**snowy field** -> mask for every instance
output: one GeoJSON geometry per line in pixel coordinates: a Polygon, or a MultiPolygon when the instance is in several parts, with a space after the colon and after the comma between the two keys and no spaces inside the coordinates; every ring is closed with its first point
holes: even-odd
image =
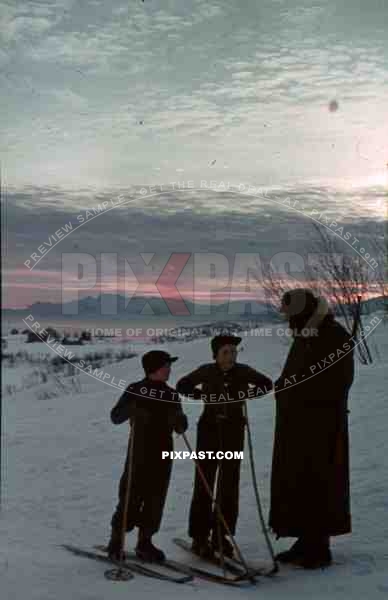
{"type": "MultiPolygon", "coordinates": [[[[255,586],[233,589],[200,580],[180,586],[138,576],[130,582],[110,582],[104,579],[104,565],[71,555],[60,547],[63,542],[87,547],[107,541],[111,515],[116,503],[117,485],[123,464],[128,434],[126,425],[115,427],[110,423],[109,412],[118,397],[118,391],[84,374],[77,377],[77,388],[57,389],[52,397],[39,393],[39,382],[30,389],[23,387],[3,398],[3,478],[0,526],[0,570],[2,598],[37,600],[87,600],[176,597],[204,599],[211,597],[284,599],[289,598],[371,599],[388,597],[388,448],[387,425],[388,350],[387,325],[381,324],[373,334],[374,344],[380,353],[370,367],[357,365],[357,376],[350,399],[350,414],[353,535],[333,539],[334,566],[324,571],[312,572],[284,567],[274,579],[264,579],[255,586]]],[[[186,532],[194,466],[190,461],[175,461],[162,530],[154,539],[169,555],[177,559],[187,558],[170,540],[177,535],[185,536],[186,532]]],[[[254,438],[256,467],[266,515],[269,507],[269,488],[274,419],[274,403],[271,395],[249,403],[249,410],[254,438]]],[[[258,524],[246,453],[242,471],[240,517],[236,536],[244,554],[250,562],[268,560],[263,537],[258,524]]],[[[288,347],[287,342],[275,335],[266,337],[245,337],[239,360],[257,368],[275,379],[279,375],[288,347]]],[[[161,347],[182,358],[173,367],[170,384],[200,363],[210,361],[209,340],[201,339],[190,343],[172,343],[161,347]]],[[[137,380],[143,375],[137,357],[105,365],[111,374],[127,380],[137,380]]],[[[195,425],[202,406],[190,404],[186,408],[190,423],[189,438],[195,444],[195,425]]],[[[287,548],[291,539],[275,543],[276,550],[287,548]]],[[[127,547],[134,547],[136,537],[134,533],[127,536],[127,547]]],[[[176,449],[184,449],[182,439],[176,438],[176,449]]]]}

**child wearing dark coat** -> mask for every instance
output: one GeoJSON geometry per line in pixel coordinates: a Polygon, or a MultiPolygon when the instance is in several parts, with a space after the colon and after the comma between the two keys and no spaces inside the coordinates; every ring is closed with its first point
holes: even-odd
{"type": "Polygon", "coordinates": [[[128,446],[133,448],[133,457],[127,456],[119,487],[119,501],[111,521],[112,530],[108,548],[109,557],[119,560],[121,553],[123,515],[129,463],[131,457],[131,480],[127,518],[126,531],[131,531],[136,525],[138,529],[138,540],[135,553],[142,559],[153,562],[164,561],[164,552],[153,545],[152,536],[159,530],[170,479],[172,464],[172,458],[162,458],[164,452],[173,450],[173,431],[179,434],[185,433],[188,425],[187,418],[183,412],[177,392],[167,384],[172,364],[178,359],[162,351],[151,351],[142,356],[142,363],[146,376],[141,380],[129,385],[111,412],[111,419],[114,424],[120,424],[128,420],[137,426],[133,427],[130,435],[135,437],[128,446]]]}
{"type": "MultiPolygon", "coordinates": [[[[237,362],[237,347],[242,338],[228,335],[218,335],[212,339],[211,344],[214,362],[204,364],[178,381],[176,388],[179,394],[204,401],[204,409],[197,426],[197,452],[204,451],[230,451],[241,452],[244,448],[245,419],[243,409],[243,402],[249,399],[264,395],[272,390],[273,384],[269,378],[248,365],[237,362]]],[[[189,536],[193,538],[192,550],[203,557],[211,557],[215,549],[222,547],[223,554],[233,556],[233,547],[227,537],[223,526],[217,529],[217,516],[208,493],[197,470],[196,472],[189,521],[189,536]],[[221,540],[219,534],[221,528],[221,540]]],[[[234,535],[238,514],[240,467],[241,460],[237,458],[217,461],[212,458],[205,458],[197,460],[211,489],[216,488],[215,495],[230,532],[234,535]]]]}

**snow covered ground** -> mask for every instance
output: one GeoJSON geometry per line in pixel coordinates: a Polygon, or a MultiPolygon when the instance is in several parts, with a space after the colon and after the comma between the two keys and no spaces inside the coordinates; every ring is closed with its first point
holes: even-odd
{"type": "MultiPolygon", "coordinates": [[[[109,531],[109,521],[116,502],[117,484],[122,468],[127,440],[127,427],[110,424],[109,411],[119,395],[116,390],[84,374],[79,375],[79,390],[65,391],[49,398],[33,389],[22,389],[3,399],[3,469],[2,506],[0,518],[0,571],[2,598],[37,600],[101,600],[107,598],[124,599],[130,596],[146,598],[169,597],[205,598],[211,597],[254,597],[265,594],[265,599],[302,598],[326,599],[379,598],[388,597],[388,453],[387,422],[388,346],[386,325],[381,324],[373,335],[380,354],[372,367],[357,366],[357,378],[352,390],[350,408],[353,534],[333,540],[335,566],[316,573],[284,567],[275,578],[261,581],[258,585],[237,590],[198,580],[183,587],[138,576],[128,583],[113,583],[103,579],[104,565],[73,556],[59,546],[63,543],[72,543],[86,548],[106,541],[109,531]]],[[[187,558],[170,542],[173,536],[186,534],[194,465],[189,461],[175,461],[162,531],[154,539],[172,558],[187,558]]],[[[251,427],[254,437],[256,466],[266,515],[269,507],[269,484],[274,418],[273,395],[250,402],[251,427]]],[[[237,538],[246,557],[254,561],[267,559],[264,541],[258,524],[246,455],[243,465],[240,515],[237,538]]],[[[288,347],[277,335],[245,338],[239,360],[251,364],[274,378],[278,375],[288,347]]],[[[201,339],[190,343],[162,345],[165,350],[182,357],[173,367],[171,385],[187,371],[210,359],[209,340],[201,339]]],[[[142,376],[139,359],[134,358],[109,365],[109,373],[128,380],[136,380],[142,376]]],[[[190,404],[185,406],[190,420],[190,440],[195,442],[195,425],[202,406],[190,404]]],[[[290,539],[275,543],[277,551],[287,547],[290,539]]],[[[135,533],[127,537],[128,548],[135,546],[135,533]]],[[[183,441],[177,437],[176,448],[183,449],[183,441]]]]}

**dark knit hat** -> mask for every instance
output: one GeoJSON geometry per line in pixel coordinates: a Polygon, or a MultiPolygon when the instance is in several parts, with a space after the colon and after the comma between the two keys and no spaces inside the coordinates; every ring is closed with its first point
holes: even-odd
{"type": "Polygon", "coordinates": [[[171,356],[171,355],[163,351],[154,350],[150,351],[143,355],[142,360],[142,365],[144,370],[146,374],[150,374],[156,371],[167,364],[170,364],[178,360],[178,357],[171,356]]]}
{"type": "Polygon", "coordinates": [[[242,339],[241,337],[230,335],[216,335],[211,341],[211,347],[213,355],[215,359],[220,348],[226,345],[231,345],[238,346],[242,339]]]}

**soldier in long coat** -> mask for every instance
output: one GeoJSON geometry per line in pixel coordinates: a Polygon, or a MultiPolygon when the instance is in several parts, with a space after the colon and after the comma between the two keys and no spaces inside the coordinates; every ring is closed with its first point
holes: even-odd
{"type": "Polygon", "coordinates": [[[330,537],[350,533],[351,526],[349,478],[348,397],[354,374],[353,340],[341,324],[335,320],[323,298],[316,298],[310,290],[298,289],[284,294],[282,309],[288,320],[295,337],[280,377],[275,384],[276,412],[276,422],[271,485],[270,527],[278,537],[296,537],[297,541],[289,550],[278,555],[278,559],[283,562],[296,563],[306,568],[322,567],[331,564],[330,537]]]}

